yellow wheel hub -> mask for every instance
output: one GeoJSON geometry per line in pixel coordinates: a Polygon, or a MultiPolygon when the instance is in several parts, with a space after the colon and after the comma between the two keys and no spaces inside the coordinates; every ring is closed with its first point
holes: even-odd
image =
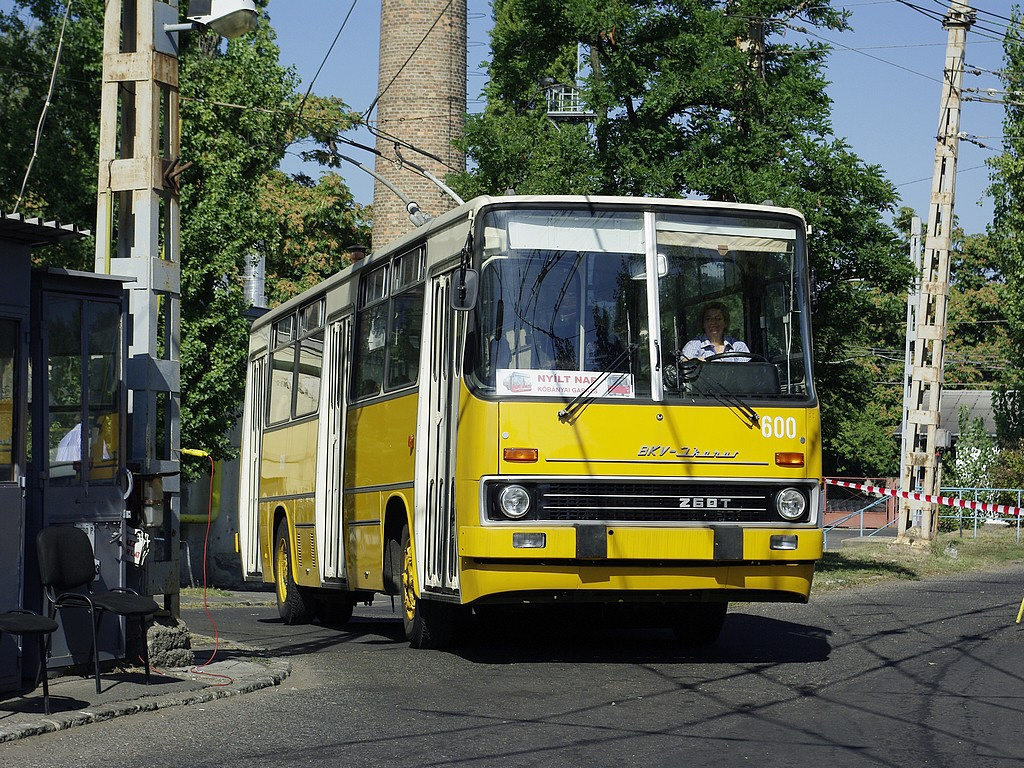
{"type": "Polygon", "coordinates": [[[284,603],[287,599],[286,583],[287,579],[287,572],[289,565],[287,548],[285,540],[282,537],[277,543],[276,552],[275,577],[277,598],[280,603],[284,603]]]}
{"type": "Polygon", "coordinates": [[[407,621],[411,621],[415,618],[416,608],[416,599],[413,574],[413,561],[411,544],[405,548],[403,559],[403,565],[401,577],[403,610],[407,621]]]}

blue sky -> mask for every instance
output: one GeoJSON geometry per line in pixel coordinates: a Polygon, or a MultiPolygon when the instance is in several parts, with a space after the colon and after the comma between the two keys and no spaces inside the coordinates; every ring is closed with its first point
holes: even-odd
{"type": "MultiPolygon", "coordinates": [[[[852,12],[853,32],[823,34],[834,45],[828,69],[835,135],[844,138],[865,162],[879,165],[897,187],[906,204],[927,215],[939,112],[941,80],[947,35],[940,23],[894,0],[852,0],[844,5],[852,12]]],[[[282,64],[295,66],[305,89],[323,64],[313,86],[316,93],[340,96],[352,109],[365,110],[376,94],[379,4],[370,0],[350,0],[271,0],[269,11],[281,50],[282,64]],[[351,8],[351,15],[342,30],[342,23],[351,8]],[[323,62],[337,35],[337,44],[323,62]]],[[[955,213],[969,233],[983,231],[992,214],[985,193],[990,171],[983,165],[1000,146],[1002,107],[996,104],[965,102],[960,130],[995,149],[984,149],[968,142],[960,142],[955,213]]],[[[487,59],[490,0],[469,0],[469,94],[471,111],[483,107],[477,100],[485,82],[478,65],[487,59]]],[[[966,63],[971,67],[997,71],[1002,59],[1002,48],[992,32],[976,29],[968,34],[966,63]]],[[[359,202],[372,201],[372,179],[357,169],[342,169],[359,202]]],[[[965,76],[965,88],[1000,88],[996,76],[965,76]]],[[[1007,0],[978,0],[974,6],[1004,16],[1009,13],[1007,0]]],[[[915,0],[915,4],[942,16],[948,7],[948,0],[915,0]]],[[[998,31],[1000,20],[981,14],[979,26],[998,31]]],[[[298,167],[296,161],[287,161],[286,169],[298,167]]],[[[369,136],[357,139],[372,144],[369,136]]]]}
{"type": "MultiPolygon", "coordinates": [[[[853,32],[822,34],[821,38],[833,45],[828,71],[835,134],[846,140],[865,162],[879,165],[899,190],[904,202],[923,216],[927,214],[939,111],[941,80],[947,35],[939,22],[895,0],[850,0],[845,5],[852,13],[853,32]]],[[[312,81],[316,93],[338,96],[354,109],[365,111],[376,95],[380,3],[373,0],[271,0],[268,10],[278,37],[282,64],[295,67],[304,91],[312,81]]],[[[1002,106],[970,100],[963,105],[961,132],[978,139],[960,143],[955,212],[968,233],[982,232],[991,219],[991,205],[985,194],[990,174],[984,163],[1000,149],[1002,106]]],[[[1009,16],[1010,0],[975,0],[979,22],[967,36],[967,68],[998,70],[1002,61],[1000,16],[1009,16]]],[[[489,57],[490,0],[469,0],[468,90],[471,112],[483,108],[479,97],[486,79],[479,65],[489,57]]],[[[341,170],[359,202],[372,201],[372,179],[362,171],[350,166],[341,170]]],[[[964,88],[1000,88],[999,80],[992,74],[966,75],[964,88]]],[[[941,17],[949,7],[949,0],[911,0],[915,5],[941,17]]],[[[291,172],[303,167],[295,157],[288,157],[282,167],[291,172]]],[[[354,135],[355,139],[372,146],[372,137],[365,133],[354,135]]],[[[12,0],[0,0],[0,9],[9,10],[12,0]]],[[[368,154],[355,158],[369,165],[373,158],[368,154]]],[[[318,168],[307,166],[304,171],[316,176],[318,168]]]]}

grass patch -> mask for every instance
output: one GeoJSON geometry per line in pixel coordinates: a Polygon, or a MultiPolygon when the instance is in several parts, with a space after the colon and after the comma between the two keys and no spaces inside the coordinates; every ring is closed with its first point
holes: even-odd
{"type": "Polygon", "coordinates": [[[973,530],[941,534],[935,542],[911,546],[883,540],[859,542],[854,546],[844,547],[840,552],[826,552],[817,567],[813,590],[818,593],[897,580],[912,580],[977,571],[991,570],[1013,565],[1024,564],[1024,538],[1018,544],[1016,529],[1011,527],[985,526],[979,529],[976,539],[973,530]]]}
{"type": "MultiPolygon", "coordinates": [[[[231,607],[256,605],[260,606],[276,604],[275,592],[251,591],[238,592],[208,586],[206,590],[206,598],[207,604],[223,607],[231,607]]],[[[202,587],[189,587],[180,589],[180,600],[182,606],[191,608],[202,607],[204,602],[204,595],[202,587]]]]}
{"type": "MultiPolygon", "coordinates": [[[[180,597],[182,601],[187,600],[191,602],[197,601],[202,603],[204,592],[202,587],[182,587],[180,590],[180,597]]],[[[232,594],[230,591],[209,586],[206,590],[206,597],[228,597],[232,594]]]]}

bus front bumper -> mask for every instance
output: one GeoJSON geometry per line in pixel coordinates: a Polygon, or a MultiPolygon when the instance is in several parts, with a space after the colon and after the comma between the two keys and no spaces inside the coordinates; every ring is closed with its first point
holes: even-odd
{"type": "Polygon", "coordinates": [[[627,599],[634,593],[639,599],[720,600],[807,602],[816,561],[821,558],[823,535],[820,528],[786,528],[744,529],[722,525],[705,528],[672,529],[589,524],[569,527],[528,528],[464,526],[459,530],[462,602],[491,601],[542,600],[544,595],[575,595],[580,600],[627,599]]]}

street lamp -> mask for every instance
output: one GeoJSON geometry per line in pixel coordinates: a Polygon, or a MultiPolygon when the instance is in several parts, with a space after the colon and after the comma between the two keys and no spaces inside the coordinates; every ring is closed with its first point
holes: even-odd
{"type": "Polygon", "coordinates": [[[225,38],[236,38],[255,29],[258,22],[258,14],[254,0],[192,0],[189,6],[188,24],[164,24],[165,32],[186,31],[198,28],[208,28],[225,38]]]}

